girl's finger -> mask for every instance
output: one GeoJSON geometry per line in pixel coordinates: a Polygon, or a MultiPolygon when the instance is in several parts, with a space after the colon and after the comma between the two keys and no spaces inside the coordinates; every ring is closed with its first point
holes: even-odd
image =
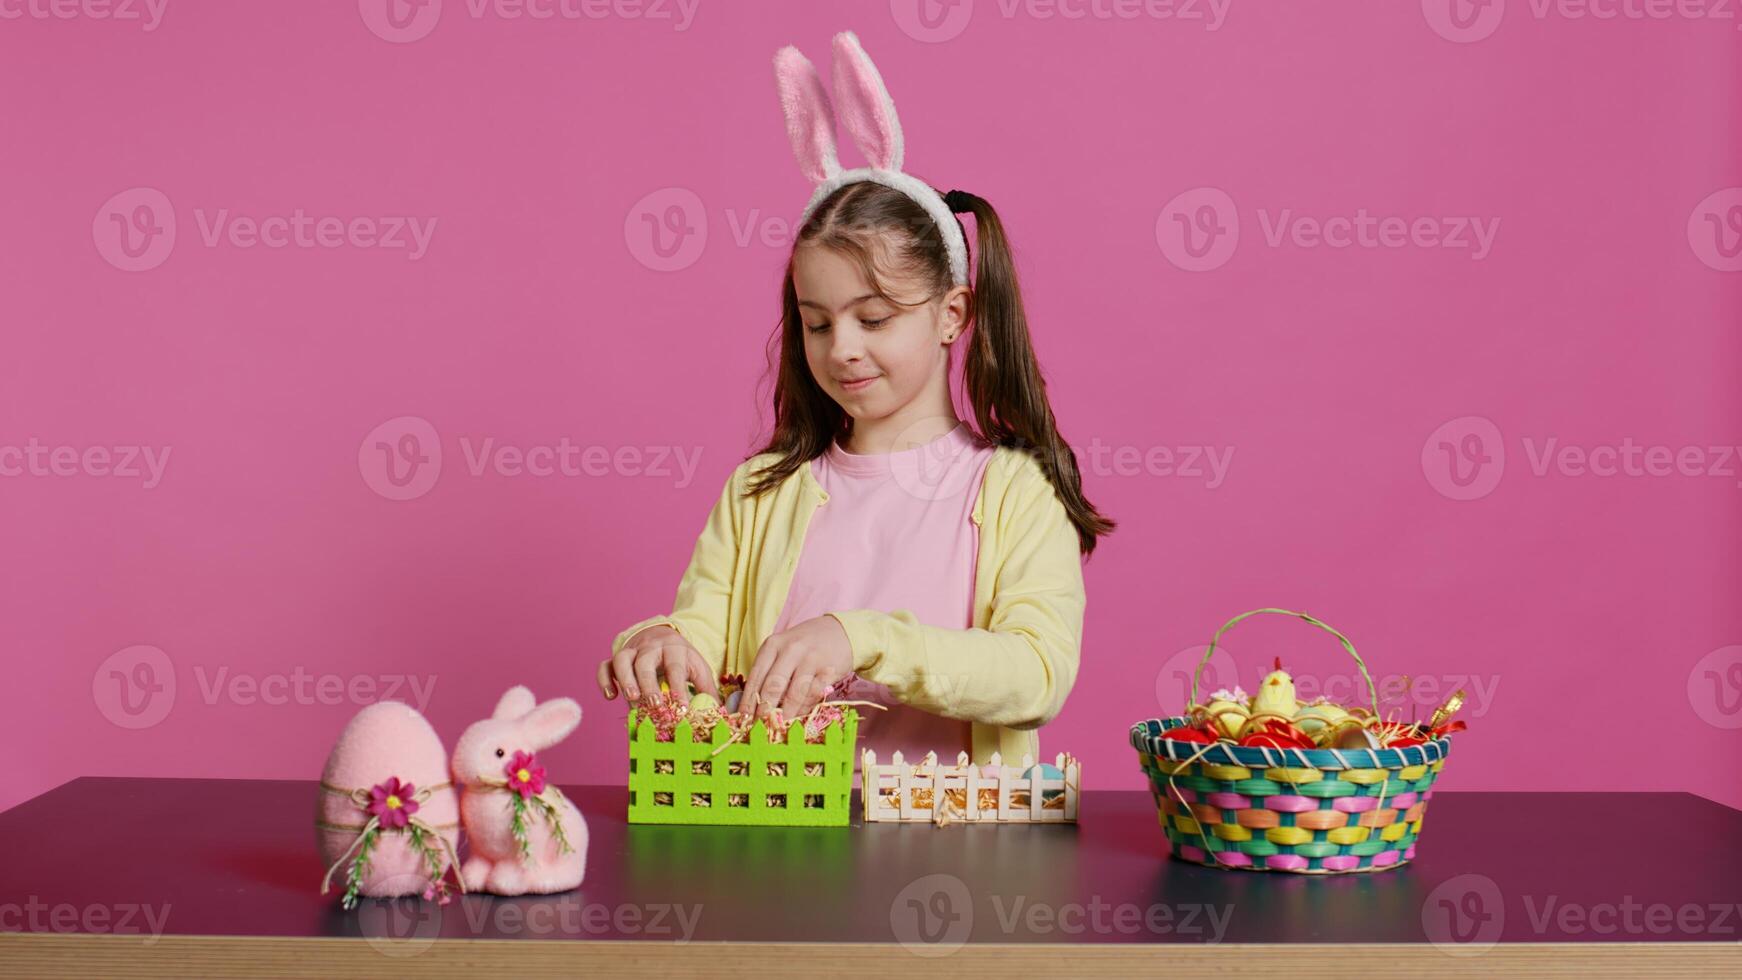
{"type": "Polygon", "coordinates": [[[796,673],[780,705],[783,718],[789,722],[801,718],[808,707],[814,676],[808,673],[796,673]]]}
{"type": "Polygon", "coordinates": [[[697,685],[700,690],[709,694],[718,701],[722,701],[718,681],[713,675],[712,668],[698,652],[691,648],[688,652],[690,679],[697,685]]]}
{"type": "Polygon", "coordinates": [[[771,638],[764,641],[760,648],[745,682],[738,711],[746,713],[753,712],[758,708],[759,694],[765,678],[777,657],[777,652],[771,645],[771,638]]]}
{"type": "Polygon", "coordinates": [[[616,688],[612,678],[612,662],[609,658],[600,662],[597,674],[597,681],[604,697],[608,700],[616,699],[616,688]]]}
{"type": "Polygon", "coordinates": [[[657,697],[659,690],[657,671],[662,658],[660,648],[655,648],[638,653],[635,659],[634,673],[642,698],[649,699],[657,697]]]}
{"type": "Polygon", "coordinates": [[[680,703],[687,706],[689,702],[687,679],[688,667],[688,652],[685,648],[675,645],[664,647],[663,656],[663,667],[668,688],[676,696],[680,703]]]}
{"type": "Polygon", "coordinates": [[[633,674],[633,664],[637,649],[631,646],[623,648],[613,658],[613,670],[616,683],[628,700],[634,701],[640,699],[640,691],[633,674]]]}

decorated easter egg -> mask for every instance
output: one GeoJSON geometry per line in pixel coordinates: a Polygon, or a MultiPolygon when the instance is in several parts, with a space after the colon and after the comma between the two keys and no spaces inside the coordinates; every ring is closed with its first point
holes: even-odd
{"type": "Polygon", "coordinates": [[[711,708],[717,708],[719,703],[710,693],[700,692],[692,696],[690,702],[690,709],[692,713],[704,711],[711,708]]]}
{"type": "Polygon", "coordinates": [[[1337,705],[1321,701],[1301,707],[1294,716],[1294,724],[1302,732],[1313,738],[1315,742],[1322,744],[1326,732],[1335,729],[1338,723],[1349,717],[1347,712],[1337,705]]]}
{"type": "Polygon", "coordinates": [[[1250,711],[1243,698],[1239,698],[1237,693],[1225,691],[1217,691],[1203,712],[1221,735],[1235,739],[1250,719],[1250,711]]]}
{"type": "Polygon", "coordinates": [[[410,706],[394,700],[367,705],[346,724],[323,769],[316,815],[316,838],[324,869],[331,869],[329,891],[344,892],[358,853],[368,844],[367,863],[361,870],[357,892],[363,896],[384,897],[423,893],[439,875],[432,873],[430,857],[414,845],[410,830],[415,826],[431,832],[423,835],[441,870],[448,867],[458,840],[458,799],[450,781],[448,757],[440,738],[426,719],[410,706]],[[361,840],[367,829],[370,840],[361,840]]]}
{"type": "Polygon", "coordinates": [[[1203,744],[1209,744],[1217,741],[1216,737],[1198,728],[1190,726],[1182,726],[1169,729],[1162,733],[1162,738],[1166,739],[1191,742],[1203,744]]]}
{"type": "MultiPolygon", "coordinates": [[[[1064,772],[1057,767],[1049,764],[1038,764],[1023,771],[1020,778],[1026,783],[1038,771],[1041,780],[1056,780],[1062,782],[1064,778],[1064,772]]],[[[1042,802],[1058,797],[1063,793],[1063,789],[1047,789],[1042,792],[1042,802]]]]}

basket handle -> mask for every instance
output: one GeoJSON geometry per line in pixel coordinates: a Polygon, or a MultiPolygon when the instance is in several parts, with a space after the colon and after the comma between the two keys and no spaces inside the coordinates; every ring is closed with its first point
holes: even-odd
{"type": "Polygon", "coordinates": [[[1223,634],[1236,624],[1255,615],[1266,613],[1294,616],[1335,636],[1354,661],[1367,685],[1375,719],[1379,716],[1378,703],[1376,687],[1362,659],[1349,639],[1336,629],[1306,613],[1283,609],[1267,607],[1242,613],[1225,622],[1216,632],[1192,677],[1190,704],[1199,704],[1197,695],[1202,673],[1216,650],[1217,644],[1223,634]]]}

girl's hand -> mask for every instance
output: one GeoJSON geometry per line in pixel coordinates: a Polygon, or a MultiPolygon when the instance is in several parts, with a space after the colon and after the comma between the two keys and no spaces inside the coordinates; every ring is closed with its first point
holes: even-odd
{"type": "Polygon", "coordinates": [[[701,690],[719,699],[720,693],[713,669],[694,647],[679,633],[669,626],[659,625],[639,631],[611,658],[600,663],[597,680],[606,699],[615,699],[620,689],[631,701],[659,694],[659,676],[662,672],[669,689],[686,706],[689,702],[688,682],[693,682],[701,690]]]}
{"type": "Polygon", "coordinates": [[[777,705],[785,722],[796,720],[810,711],[836,682],[848,674],[853,666],[853,650],[844,629],[833,616],[822,615],[770,636],[762,643],[746,682],[740,710],[766,716],[777,705]]]}

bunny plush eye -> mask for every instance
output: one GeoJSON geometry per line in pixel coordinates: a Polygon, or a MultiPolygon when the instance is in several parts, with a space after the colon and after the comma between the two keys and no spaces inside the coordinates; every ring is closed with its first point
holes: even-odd
{"type": "Polygon", "coordinates": [[[505,749],[499,748],[495,751],[496,757],[500,758],[505,756],[505,749]]]}

